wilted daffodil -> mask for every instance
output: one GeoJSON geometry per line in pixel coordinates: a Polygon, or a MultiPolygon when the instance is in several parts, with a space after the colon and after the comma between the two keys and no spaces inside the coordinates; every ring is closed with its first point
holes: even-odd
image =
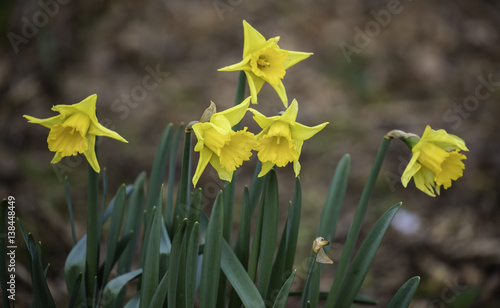
{"type": "Polygon", "coordinates": [[[56,153],[51,162],[53,164],[59,162],[63,157],[75,155],[79,153],[83,153],[90,165],[96,172],[100,172],[100,168],[96,157],[95,146],[96,136],[107,136],[126,143],[128,142],[117,133],[105,127],[99,123],[96,114],[96,103],[97,95],[93,94],[79,103],[71,105],[57,105],[52,107],[52,110],[60,113],[59,115],[45,119],[40,119],[25,115],[24,116],[29,122],[42,125],[50,129],[50,131],[47,139],[49,150],[56,153]]]}
{"type": "Polygon", "coordinates": [[[461,151],[468,151],[464,141],[455,135],[449,134],[444,130],[434,130],[427,126],[421,138],[415,137],[406,138],[405,142],[409,145],[412,150],[412,157],[401,178],[402,184],[406,187],[413,176],[416,187],[427,194],[433,197],[440,194],[441,185],[446,189],[450,187],[452,182],[463,176],[464,163],[461,161],[467,158],[461,151]]]}
{"type": "Polygon", "coordinates": [[[254,114],[254,119],[263,130],[256,136],[258,143],[254,148],[258,153],[258,157],[262,164],[262,168],[259,177],[267,174],[276,164],[279,168],[285,166],[292,161],[296,177],[299,175],[301,166],[298,160],[300,156],[302,147],[304,141],[310,138],[324,128],[328,122],[312,127],[308,127],[296,122],[298,110],[298,102],[294,99],[286,111],[281,115],[270,117],[266,117],[257,111],[251,108],[248,109],[254,114]]]}
{"type": "Polygon", "coordinates": [[[261,34],[245,21],[243,21],[244,33],[244,37],[243,60],[236,64],[219,69],[219,71],[244,71],[247,77],[248,82],[252,99],[252,103],[257,103],[257,95],[266,81],[275,89],[285,106],[289,106],[285,88],[282,81],[286,73],[286,69],[303,60],[309,57],[313,53],[300,52],[284,50],[278,46],[279,36],[266,40],[262,34],[261,34]]]}
{"type": "Polygon", "coordinates": [[[242,130],[234,132],[231,128],[240,122],[248,109],[250,102],[250,96],[240,104],[219,113],[215,113],[209,117],[208,121],[194,124],[192,128],[198,140],[194,150],[200,153],[199,161],[192,181],[195,186],[206,167],[209,162],[218,173],[220,179],[231,182],[233,173],[243,162],[249,160],[252,154],[251,152],[256,142],[254,134],[247,131],[246,127],[242,130]]]}

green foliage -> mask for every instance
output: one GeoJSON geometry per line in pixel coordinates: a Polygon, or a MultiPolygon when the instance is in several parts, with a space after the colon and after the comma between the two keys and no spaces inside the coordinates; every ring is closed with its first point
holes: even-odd
{"type": "MultiPolygon", "coordinates": [[[[326,300],[325,307],[349,307],[354,303],[372,305],[377,302],[359,294],[388,226],[400,207],[400,203],[387,210],[373,226],[355,255],[353,254],[375,184],[390,141],[384,138],[361,196],[339,262],[333,265],[316,264],[317,252],[311,251],[306,271],[295,264],[295,259],[302,204],[301,180],[296,178],[293,200],[287,200],[289,205],[284,228],[279,231],[279,192],[278,177],[274,169],[262,177],[258,177],[262,164],[258,162],[250,187],[244,187],[241,205],[237,201],[236,173],[231,183],[226,183],[215,199],[209,218],[206,214],[210,208],[205,206],[206,197],[202,189],[192,189],[191,178],[192,133],[181,125],[175,133],[173,125],[168,124],[162,136],[152,166],[148,184],[144,172],[138,175],[133,185],[121,185],[104,210],[107,197],[107,179],[104,171],[102,191],[98,189],[99,176],[90,166],[88,176],[87,233],[76,240],[69,186],[66,180],[66,195],[74,244],[66,259],[65,275],[70,307],[194,307],[196,302],[201,307],[286,307],[289,296],[301,296],[301,307],[317,307],[320,299],[326,300]],[[319,287],[324,266],[337,266],[329,293],[320,292],[319,287]],[[241,216],[234,249],[230,246],[233,229],[233,209],[241,206],[241,216]],[[177,153],[182,135],[184,135],[180,176],[175,173],[177,153]],[[127,299],[126,290],[131,281],[138,285],[134,295],[127,299]],[[302,279],[296,284],[303,287],[302,292],[289,292],[297,278],[302,279]],[[100,247],[105,247],[104,259],[100,260],[100,247]],[[99,195],[103,201],[99,210],[98,203],[99,195]],[[174,183],[178,183],[178,190],[174,192],[174,183]],[[139,262],[134,261],[137,255],[141,256],[139,262]],[[109,219],[109,227],[103,228],[109,219]]],[[[348,183],[351,162],[349,155],[345,155],[338,164],[325,200],[316,235],[329,241],[334,237],[348,183]]],[[[42,268],[41,243],[37,244],[31,234],[27,234],[19,221],[29,257],[29,265],[34,291],[33,307],[53,307],[54,303],[45,278],[47,269],[42,268]]],[[[395,295],[388,307],[408,307],[418,285],[420,278],[414,277],[407,281],[395,295]]],[[[2,293],[6,295],[6,237],[0,238],[0,273],[2,293]]],[[[235,104],[243,101],[246,81],[245,73],[240,73],[235,104]]],[[[0,229],[5,232],[7,224],[5,199],[1,206],[0,229]]],[[[3,306],[8,307],[10,302],[3,296],[3,306]]],[[[313,237],[305,245],[312,245],[313,237]]]]}

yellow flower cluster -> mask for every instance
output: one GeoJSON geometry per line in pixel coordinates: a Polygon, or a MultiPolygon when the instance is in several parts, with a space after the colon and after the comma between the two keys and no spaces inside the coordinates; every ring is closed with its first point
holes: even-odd
{"type": "Polygon", "coordinates": [[[221,112],[212,114],[210,119],[194,124],[192,128],[198,140],[194,150],[201,153],[192,184],[196,185],[203,171],[210,162],[222,180],[231,181],[233,172],[252,156],[252,150],[257,151],[258,158],[262,163],[262,167],[259,177],[265,176],[274,166],[283,167],[292,162],[296,177],[300,172],[300,166],[299,159],[304,141],[310,138],[324,128],[328,122],[313,127],[309,127],[296,122],[298,110],[298,102],[294,99],[290,107],[282,80],[286,73],[286,69],[310,56],[312,53],[289,51],[281,49],[277,44],[279,37],[272,38],[268,40],[245,21],[243,21],[244,35],[243,61],[223,68],[219,71],[244,71],[247,77],[251,95],[240,104],[221,112]],[[249,107],[250,102],[257,104],[257,95],[265,82],[269,83],[277,92],[285,107],[289,107],[281,115],[266,117],[256,110],[249,107]],[[256,135],[247,131],[247,127],[235,132],[231,128],[241,121],[247,110],[253,113],[253,118],[263,130],[256,135]]]}

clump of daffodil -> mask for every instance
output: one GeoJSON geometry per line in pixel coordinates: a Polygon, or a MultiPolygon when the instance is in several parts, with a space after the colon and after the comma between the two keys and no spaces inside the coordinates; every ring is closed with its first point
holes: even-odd
{"type": "Polygon", "coordinates": [[[214,113],[215,107],[211,105],[209,113],[205,112],[201,121],[193,125],[192,128],[198,140],[194,150],[200,153],[199,161],[192,181],[195,186],[209,162],[218,173],[220,179],[228,181],[232,180],[233,172],[251,157],[253,148],[256,142],[255,134],[247,131],[246,126],[243,130],[235,131],[231,128],[240,122],[248,109],[250,102],[250,96],[240,104],[221,112],[214,113]]]}
{"type": "Polygon", "coordinates": [[[299,162],[302,146],[304,141],[312,137],[326,126],[328,122],[312,127],[308,127],[296,122],[298,110],[298,102],[294,99],[291,104],[283,114],[271,117],[266,117],[259,112],[251,108],[248,109],[254,114],[254,119],[263,130],[257,135],[257,144],[254,148],[258,153],[258,157],[262,164],[262,168],[259,177],[268,173],[274,166],[283,167],[292,161],[295,174],[298,177],[301,167],[299,162]]]}
{"type": "Polygon", "coordinates": [[[243,21],[244,33],[244,40],[243,57],[242,62],[219,69],[219,71],[244,71],[247,77],[248,82],[252,99],[252,103],[257,103],[257,95],[266,81],[276,90],[285,107],[289,106],[285,88],[282,81],[286,73],[286,69],[309,57],[313,53],[300,52],[284,50],[278,46],[279,36],[266,40],[264,36],[261,34],[245,21],[243,21]]]}
{"type": "Polygon", "coordinates": [[[42,125],[50,129],[47,140],[49,150],[56,153],[51,161],[52,165],[58,162],[64,157],[77,155],[79,153],[84,154],[89,164],[96,172],[100,172],[100,168],[96,157],[95,146],[96,136],[107,136],[123,142],[129,143],[117,133],[105,127],[99,123],[96,114],[96,103],[97,95],[93,94],[79,103],[71,105],[57,105],[52,107],[52,110],[60,113],[59,115],[44,119],[40,119],[25,115],[24,116],[29,122],[42,125]]]}
{"type": "Polygon", "coordinates": [[[401,180],[404,187],[408,187],[407,186],[412,177],[415,184],[418,189],[433,197],[440,194],[441,185],[446,189],[450,187],[452,182],[463,176],[463,171],[465,167],[463,161],[467,157],[460,151],[468,151],[464,141],[455,135],[449,134],[444,130],[434,130],[427,126],[421,138],[415,135],[411,134],[406,138],[402,138],[412,150],[412,157],[403,174],[401,180]]]}

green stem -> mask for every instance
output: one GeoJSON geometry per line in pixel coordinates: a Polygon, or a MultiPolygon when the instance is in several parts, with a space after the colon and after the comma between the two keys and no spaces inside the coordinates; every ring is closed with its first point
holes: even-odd
{"type": "Polygon", "coordinates": [[[358,238],[361,227],[367,208],[370,199],[383,162],[385,156],[391,139],[384,138],[380,146],[376,157],[360,200],[350,229],[341,256],[329,294],[325,307],[334,307],[334,304],[338,297],[338,293],[347,270],[347,268],[353,252],[355,244],[358,238]]]}
{"type": "MultiPolygon", "coordinates": [[[[100,227],[97,206],[98,208],[98,173],[94,171],[94,170],[90,164],[88,164],[88,194],[87,217],[87,238],[86,261],[86,278],[87,296],[91,296],[93,299],[93,295],[96,285],[96,279],[98,266],[99,244],[98,236],[100,227]]],[[[97,147],[98,143],[96,137],[96,157],[97,155],[97,147]]],[[[94,301],[89,301],[90,303],[94,301]]]]}
{"type": "Polygon", "coordinates": [[[310,256],[307,270],[306,274],[304,287],[302,295],[301,304],[301,308],[303,308],[308,307],[308,303],[310,300],[311,285],[315,266],[316,262],[316,257],[317,253],[312,250],[311,251],[311,256],[310,256]]]}
{"type": "Polygon", "coordinates": [[[77,243],[76,236],[74,221],[72,206],[70,194],[70,189],[69,182],[67,177],[65,177],[65,190],[67,205],[70,219],[72,235],[72,241],[74,247],[77,243]]]}

